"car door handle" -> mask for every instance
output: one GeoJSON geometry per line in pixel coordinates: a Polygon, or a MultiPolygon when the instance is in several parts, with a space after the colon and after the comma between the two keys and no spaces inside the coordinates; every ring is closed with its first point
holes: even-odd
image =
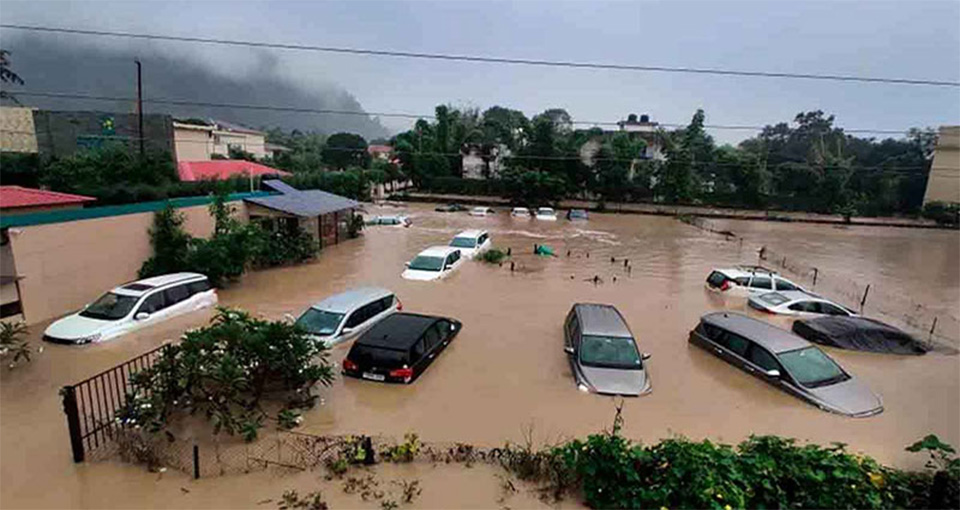
{"type": "Polygon", "coordinates": [[[716,353],[718,354],[722,354],[723,352],[723,350],[719,348],[715,348],[716,353]]]}

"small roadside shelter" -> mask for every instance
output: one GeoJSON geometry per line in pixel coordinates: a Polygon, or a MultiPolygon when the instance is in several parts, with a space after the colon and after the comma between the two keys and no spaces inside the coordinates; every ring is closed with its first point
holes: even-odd
{"type": "Polygon", "coordinates": [[[263,197],[253,197],[244,199],[250,221],[259,222],[272,229],[293,228],[298,225],[318,240],[320,248],[338,243],[342,240],[348,238],[350,225],[356,212],[362,205],[357,201],[321,190],[298,190],[279,180],[263,181],[263,187],[278,193],[263,197]]]}

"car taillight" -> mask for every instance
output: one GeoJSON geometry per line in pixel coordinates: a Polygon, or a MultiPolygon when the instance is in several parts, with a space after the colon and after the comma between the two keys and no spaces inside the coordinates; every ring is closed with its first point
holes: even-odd
{"type": "Polygon", "coordinates": [[[725,280],[721,286],[720,289],[721,291],[725,291],[729,289],[731,286],[730,282],[729,280],[725,280]]]}
{"type": "Polygon", "coordinates": [[[356,363],[350,360],[351,359],[344,358],[342,362],[342,366],[343,370],[348,371],[353,371],[357,370],[358,367],[356,363]]]}
{"type": "Polygon", "coordinates": [[[397,311],[401,311],[403,310],[403,306],[401,301],[398,298],[397,301],[397,311]]]}
{"type": "Polygon", "coordinates": [[[396,378],[403,379],[404,382],[408,382],[412,379],[413,373],[413,368],[403,367],[405,368],[391,370],[389,373],[390,377],[396,378]]]}

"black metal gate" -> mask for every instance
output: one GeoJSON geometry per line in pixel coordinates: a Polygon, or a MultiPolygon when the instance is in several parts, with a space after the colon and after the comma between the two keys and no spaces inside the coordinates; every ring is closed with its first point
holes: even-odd
{"type": "Polygon", "coordinates": [[[125,404],[127,396],[132,390],[130,381],[133,374],[153,365],[169,345],[165,344],[76,384],[64,386],[61,390],[63,406],[66,415],[74,462],[84,462],[87,453],[107,443],[116,425],[116,412],[125,404]]]}

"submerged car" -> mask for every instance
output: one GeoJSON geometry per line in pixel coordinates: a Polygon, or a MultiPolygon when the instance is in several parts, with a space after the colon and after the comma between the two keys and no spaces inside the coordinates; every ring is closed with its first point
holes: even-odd
{"type": "Polygon", "coordinates": [[[652,390],[650,380],[644,366],[644,361],[650,358],[649,354],[641,354],[632,333],[618,310],[611,305],[599,304],[576,303],[566,317],[564,329],[564,348],[578,387],[582,391],[610,395],[640,396],[652,390]]]}
{"type": "Polygon", "coordinates": [[[451,203],[436,207],[434,211],[441,212],[457,212],[464,211],[468,208],[460,204],[456,203],[451,203]]]}
{"type": "Polygon", "coordinates": [[[823,317],[795,320],[792,326],[792,332],[812,342],[837,348],[896,354],[921,355],[931,350],[931,346],[903,331],[893,326],[874,319],[864,317],[827,316],[823,317]]]}
{"type": "Polygon", "coordinates": [[[383,382],[411,383],[418,378],[459,332],[462,326],[459,321],[449,318],[408,313],[395,313],[374,326],[356,340],[342,363],[342,373],[348,376],[383,382]]]}
{"type": "Polygon", "coordinates": [[[525,207],[514,207],[511,211],[511,217],[521,217],[528,218],[532,215],[529,209],[525,207]]]}
{"type": "Polygon", "coordinates": [[[748,297],[748,305],[752,308],[764,312],[774,314],[806,316],[822,315],[841,316],[854,316],[856,313],[840,305],[823,298],[800,291],[782,291],[780,292],[770,292],[748,297]]]}
{"type": "Polygon", "coordinates": [[[715,269],[711,272],[706,281],[706,286],[709,290],[726,294],[745,297],[754,294],[776,291],[782,291],[803,290],[803,288],[773,271],[759,266],[740,266],[735,268],[715,269]]]}
{"type": "Polygon", "coordinates": [[[296,325],[303,329],[310,337],[323,342],[326,346],[330,347],[354,338],[391,314],[402,309],[402,303],[392,292],[384,288],[370,287],[362,287],[331,296],[313,305],[301,314],[295,321],[296,325]]]}
{"type": "Polygon", "coordinates": [[[566,219],[570,221],[584,221],[588,220],[588,214],[586,210],[582,209],[569,209],[566,214],[566,219]]]}
{"type": "Polygon", "coordinates": [[[469,211],[470,216],[483,217],[490,215],[495,214],[495,211],[489,207],[482,206],[473,208],[469,211]]]}
{"type": "Polygon", "coordinates": [[[557,216],[556,212],[553,208],[547,207],[541,207],[537,209],[535,216],[537,220],[553,221],[557,221],[557,216]]]}
{"type": "Polygon", "coordinates": [[[105,341],[116,337],[192,311],[215,305],[218,300],[216,292],[205,275],[185,272],[152,277],[122,285],[105,294],[79,312],[56,321],[45,329],[43,340],[59,343],[80,344],[105,341]]]}
{"type": "Polygon", "coordinates": [[[488,232],[481,230],[468,230],[458,233],[451,241],[450,246],[459,249],[463,258],[470,259],[490,249],[492,245],[488,232]]]}
{"type": "Polygon", "coordinates": [[[448,246],[434,246],[422,251],[412,260],[406,264],[406,268],[400,276],[405,279],[427,281],[445,278],[461,265],[463,260],[460,249],[448,246]]]}
{"type": "Polygon", "coordinates": [[[823,410],[854,417],[868,417],[884,411],[881,399],[862,382],[847,372],[819,348],[799,336],[765,322],[732,312],[715,312],[703,316],[688,338],[690,342],[760,379],[814,405],[823,410]]]}
{"type": "Polygon", "coordinates": [[[377,216],[367,222],[367,225],[374,226],[385,226],[408,227],[412,224],[411,220],[405,216],[396,215],[392,216],[377,216]]]}

